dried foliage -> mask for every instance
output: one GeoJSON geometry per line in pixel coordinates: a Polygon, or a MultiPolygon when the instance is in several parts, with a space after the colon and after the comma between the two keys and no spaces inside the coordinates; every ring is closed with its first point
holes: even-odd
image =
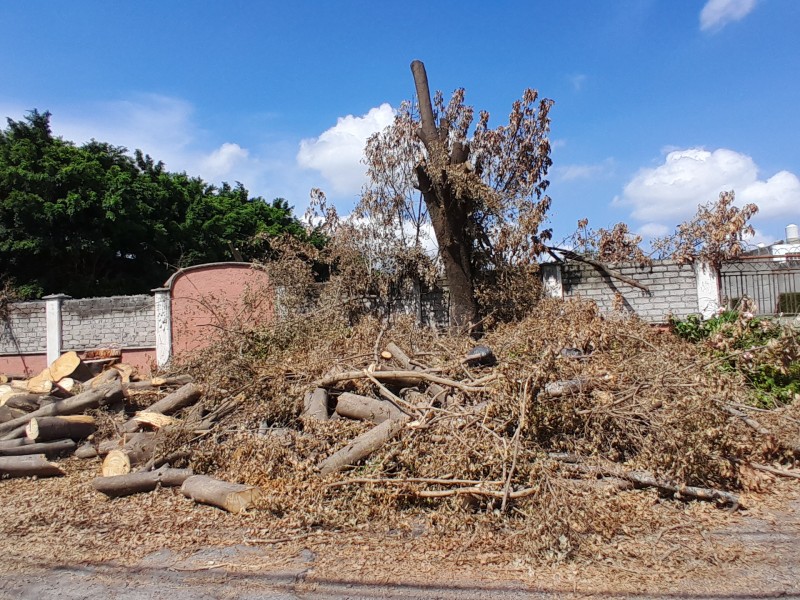
{"type": "Polygon", "coordinates": [[[499,281],[515,281],[505,293],[518,289],[528,296],[532,290],[524,287],[544,241],[550,238],[550,231],[542,228],[550,203],[546,174],[551,162],[548,136],[550,100],[539,100],[537,91],[529,89],[513,104],[507,125],[490,128],[488,112],[481,111],[475,123],[475,110],[464,102],[464,88],[456,90],[448,102],[439,91],[430,101],[426,83],[418,104],[402,103],[391,126],[369,138],[365,153],[369,180],[350,226],[365,233],[348,232],[349,239],[366,239],[368,248],[380,247],[380,260],[371,262],[392,276],[414,273],[429,275],[435,266],[443,271],[450,285],[455,323],[474,320],[477,309],[475,294],[486,299],[499,281]],[[439,249],[436,263],[432,263],[424,250],[434,236],[439,249]]]}
{"type": "Polygon", "coordinates": [[[756,204],[747,204],[740,208],[734,206],[735,196],[734,191],[721,192],[717,201],[699,206],[696,215],[691,219],[679,225],[673,235],[654,240],[652,245],[657,254],[664,258],[671,258],[683,263],[689,263],[700,260],[707,263],[718,269],[724,261],[735,259],[746,250],[745,237],[754,235],[754,229],[748,222],[758,211],[756,204]]]}
{"type": "Polygon", "coordinates": [[[571,237],[569,241],[574,252],[604,263],[614,263],[629,262],[641,265],[648,265],[652,263],[651,259],[644,253],[640,246],[642,240],[641,236],[632,234],[625,223],[617,223],[609,230],[602,228],[595,230],[589,228],[589,219],[580,219],[576,231],[571,237]]]}
{"type": "MultiPolygon", "coordinates": [[[[749,486],[745,462],[775,456],[775,447],[722,409],[723,404],[748,400],[739,375],[723,371],[694,345],[633,319],[602,317],[593,303],[543,301],[535,313],[519,323],[502,326],[484,338],[499,360],[495,367],[468,367],[460,359],[473,344],[467,336],[439,335],[401,319],[389,326],[369,316],[351,324],[322,306],[299,317],[246,336],[235,356],[233,338],[199,355],[186,368],[207,378],[206,411],[234,402],[238,407],[210,434],[192,442],[194,468],[223,478],[262,486],[265,492],[263,525],[293,528],[400,530],[420,527],[430,535],[476,536],[491,541],[497,551],[507,550],[551,560],[590,554],[622,531],[646,531],[663,518],[651,509],[651,492],[614,492],[614,480],[598,479],[598,475],[643,469],[666,481],[734,491],[749,486]],[[304,395],[327,373],[401,368],[378,354],[391,340],[428,365],[437,376],[458,382],[446,401],[414,406],[417,385],[389,386],[413,420],[401,434],[348,473],[320,478],[317,463],[372,426],[343,419],[320,423],[301,416],[304,395]],[[549,393],[548,383],[584,381],[560,395],[549,393]],[[579,466],[560,460],[562,456],[581,456],[579,466]]],[[[331,391],[379,395],[375,383],[365,378],[337,383],[331,391]]]]}

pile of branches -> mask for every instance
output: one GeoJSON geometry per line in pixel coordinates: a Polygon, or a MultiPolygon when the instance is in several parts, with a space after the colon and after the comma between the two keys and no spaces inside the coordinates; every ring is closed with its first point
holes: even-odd
{"type": "MultiPolygon", "coordinates": [[[[656,494],[675,501],[707,501],[732,510],[742,505],[739,493],[774,476],[797,477],[795,470],[765,464],[792,461],[800,450],[800,436],[771,429],[747,410],[749,396],[743,382],[685,340],[632,318],[600,315],[594,304],[577,301],[543,301],[528,319],[489,332],[478,347],[469,337],[438,334],[401,320],[390,325],[368,317],[353,325],[328,316],[316,319],[311,315],[271,330],[229,340],[184,366],[207,380],[207,390],[235,390],[241,404],[210,435],[194,443],[191,454],[194,470],[260,487],[264,493],[257,506],[294,527],[411,527],[420,521],[433,530],[503,530],[531,535],[503,537],[506,544],[523,544],[529,553],[567,555],[590,539],[609,539],[656,494]]],[[[231,395],[212,393],[211,404],[230,402],[231,395]]]]}
{"type": "Polygon", "coordinates": [[[63,476],[63,468],[47,459],[76,456],[99,475],[91,482],[99,497],[116,498],[178,485],[186,497],[233,512],[251,511],[254,528],[267,531],[363,530],[461,534],[525,556],[558,558],[588,552],[623,532],[664,527],[664,513],[652,510],[656,498],[665,506],[697,501],[733,510],[745,504],[743,493],[766,485],[775,477],[799,477],[791,467],[800,452],[800,416],[795,403],[771,411],[755,408],[743,375],[696,344],[630,317],[600,314],[594,303],[543,299],[529,318],[488,331],[478,346],[471,337],[438,333],[401,318],[390,323],[366,315],[355,320],[341,304],[278,320],[269,327],[238,331],[226,329],[222,341],[194,354],[165,377],[141,381],[120,364],[88,379],[79,356],[67,355],[28,382],[11,382],[3,397],[7,420],[0,425],[0,469],[4,476],[63,476]]]}

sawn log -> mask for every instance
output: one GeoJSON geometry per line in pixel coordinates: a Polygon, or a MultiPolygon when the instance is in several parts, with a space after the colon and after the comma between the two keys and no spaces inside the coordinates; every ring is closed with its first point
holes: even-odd
{"type": "Polygon", "coordinates": [[[66,416],[32,418],[26,427],[26,437],[37,442],[44,442],[63,439],[81,440],[87,438],[96,431],[97,427],[94,417],[88,415],[70,415],[66,416]]]}
{"type": "Polygon", "coordinates": [[[154,471],[140,472],[123,475],[95,478],[92,483],[93,487],[98,491],[112,498],[153,491],[160,485],[172,487],[181,486],[192,474],[191,469],[178,469],[163,467],[154,471]]]}
{"type": "Polygon", "coordinates": [[[195,475],[186,479],[181,488],[182,495],[199,503],[212,505],[233,513],[239,513],[253,507],[261,496],[261,491],[258,487],[226,482],[203,475],[195,475]]]}
{"type": "Polygon", "coordinates": [[[103,406],[123,397],[122,384],[114,383],[103,387],[87,391],[72,397],[52,403],[28,414],[0,425],[0,433],[6,433],[30,422],[31,419],[40,417],[72,415],[81,413],[87,410],[103,406]]]}
{"type": "Polygon", "coordinates": [[[57,465],[49,462],[43,454],[35,454],[33,455],[7,457],[0,457],[0,477],[5,478],[23,477],[32,476],[43,477],[60,476],[65,474],[57,465]]]}
{"type": "Polygon", "coordinates": [[[353,439],[350,443],[319,463],[318,468],[322,476],[337,472],[350,465],[355,464],[378,449],[385,443],[400,433],[405,425],[405,420],[389,419],[353,439]]]}
{"type": "Polygon", "coordinates": [[[0,448],[0,456],[17,456],[38,454],[42,454],[50,457],[68,453],[74,451],[77,445],[73,440],[67,439],[41,443],[25,444],[13,447],[0,448]]]}

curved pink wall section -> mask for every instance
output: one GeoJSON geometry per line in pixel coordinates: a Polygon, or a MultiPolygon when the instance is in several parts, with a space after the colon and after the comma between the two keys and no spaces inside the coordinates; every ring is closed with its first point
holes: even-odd
{"type": "Polygon", "coordinates": [[[165,286],[171,289],[172,350],[173,356],[206,346],[211,343],[223,333],[239,331],[272,322],[274,315],[274,291],[265,272],[254,267],[248,263],[217,263],[183,269],[172,276],[165,286]]]}

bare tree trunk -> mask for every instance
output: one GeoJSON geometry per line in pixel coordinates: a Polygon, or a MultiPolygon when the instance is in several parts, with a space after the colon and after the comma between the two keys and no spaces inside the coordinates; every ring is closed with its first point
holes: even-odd
{"type": "Polygon", "coordinates": [[[455,144],[452,149],[447,148],[449,128],[447,123],[436,124],[433,112],[427,76],[424,65],[421,61],[415,60],[411,64],[419,105],[421,126],[417,134],[428,152],[428,161],[417,165],[416,172],[419,187],[429,213],[441,256],[449,289],[451,326],[460,329],[476,323],[478,318],[477,304],[475,300],[472,258],[472,242],[468,232],[470,203],[467,198],[457,198],[444,173],[433,173],[429,170],[436,164],[464,164],[469,156],[469,148],[462,144],[455,144]]]}

